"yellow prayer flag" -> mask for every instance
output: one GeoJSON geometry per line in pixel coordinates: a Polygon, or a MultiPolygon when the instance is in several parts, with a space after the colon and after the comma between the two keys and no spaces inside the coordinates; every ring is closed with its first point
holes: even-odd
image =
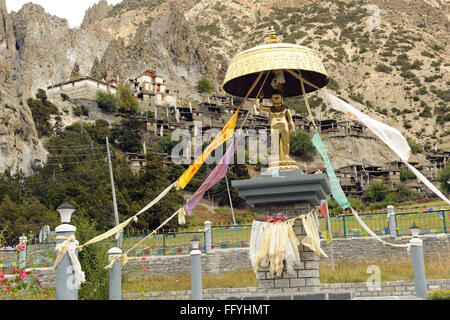
{"type": "Polygon", "coordinates": [[[215,139],[208,146],[204,151],[195,161],[184,173],[177,181],[177,190],[184,189],[189,182],[205,161],[215,149],[221,145],[226,141],[233,136],[239,112],[240,106],[235,113],[228,122],[215,139]]]}

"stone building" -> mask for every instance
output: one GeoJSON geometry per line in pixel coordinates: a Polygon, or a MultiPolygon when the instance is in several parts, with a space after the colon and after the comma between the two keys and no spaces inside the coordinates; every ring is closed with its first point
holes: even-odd
{"type": "Polygon", "coordinates": [[[113,83],[109,83],[102,81],[98,80],[88,76],[85,76],[80,78],[71,80],[47,87],[47,96],[52,99],[61,99],[61,94],[65,94],[72,99],[89,99],[96,100],[97,91],[101,91],[112,94],[116,94],[116,85],[113,83]]]}

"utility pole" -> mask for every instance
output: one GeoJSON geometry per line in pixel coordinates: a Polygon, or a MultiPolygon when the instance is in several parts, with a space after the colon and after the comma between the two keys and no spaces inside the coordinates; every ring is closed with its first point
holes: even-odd
{"type": "MultiPolygon", "coordinates": [[[[119,221],[117,204],[115,190],[113,174],[113,173],[110,154],[109,143],[108,137],[106,137],[107,152],[110,175],[112,191],[113,202],[114,210],[115,221],[116,225],[119,225],[119,221]]],[[[117,240],[117,245],[120,249],[122,246],[123,235],[121,232],[120,235],[118,239],[117,240]]]]}
{"type": "Polygon", "coordinates": [[[231,197],[228,181],[226,174],[225,175],[225,176],[227,188],[229,199],[231,210],[232,212],[233,224],[236,225],[235,217],[234,212],[234,210],[231,197]]]}

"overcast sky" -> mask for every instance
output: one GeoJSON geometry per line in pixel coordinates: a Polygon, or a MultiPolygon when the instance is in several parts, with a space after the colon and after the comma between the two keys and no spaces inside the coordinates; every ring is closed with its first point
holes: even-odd
{"type": "MultiPolygon", "coordinates": [[[[43,6],[46,12],[59,17],[67,19],[70,27],[76,27],[80,26],[82,22],[84,17],[85,11],[94,4],[99,2],[99,0],[6,0],[6,4],[8,12],[13,11],[18,11],[25,3],[32,2],[43,6]]],[[[116,4],[123,1],[121,0],[106,0],[110,4],[116,4]]]]}

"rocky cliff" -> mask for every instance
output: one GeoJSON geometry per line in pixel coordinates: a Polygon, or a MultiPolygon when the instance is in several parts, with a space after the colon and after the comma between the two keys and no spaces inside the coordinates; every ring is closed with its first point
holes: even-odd
{"type": "MultiPolygon", "coordinates": [[[[126,0],[112,7],[102,0],[88,9],[81,27],[70,29],[66,20],[49,14],[39,5],[28,3],[17,12],[6,13],[5,0],[0,0],[0,50],[5,77],[9,79],[1,91],[4,97],[8,91],[8,105],[23,109],[23,114],[30,114],[26,106],[20,105],[22,98],[34,96],[37,90],[76,76],[91,75],[97,78],[104,78],[108,67],[109,76],[122,80],[139,75],[146,69],[153,69],[166,78],[171,89],[180,90],[180,96],[196,96],[196,81],[206,76],[219,92],[230,58],[243,50],[263,43],[267,38],[270,26],[274,26],[281,40],[311,47],[319,53],[332,80],[328,86],[330,90],[375,118],[399,129],[406,135],[432,147],[450,150],[450,131],[448,127],[450,93],[448,87],[450,81],[448,55],[450,51],[448,28],[449,6],[447,2],[438,0],[360,0],[284,1],[272,0],[204,1],[126,0]],[[378,8],[380,15],[379,25],[369,25],[374,13],[370,6],[378,8]]],[[[341,118],[339,114],[333,113],[321,103],[316,103],[313,111],[326,117],[341,118]]],[[[0,111],[6,114],[10,110],[1,102],[0,111]]],[[[4,158],[13,159],[13,151],[4,158]]]]}

